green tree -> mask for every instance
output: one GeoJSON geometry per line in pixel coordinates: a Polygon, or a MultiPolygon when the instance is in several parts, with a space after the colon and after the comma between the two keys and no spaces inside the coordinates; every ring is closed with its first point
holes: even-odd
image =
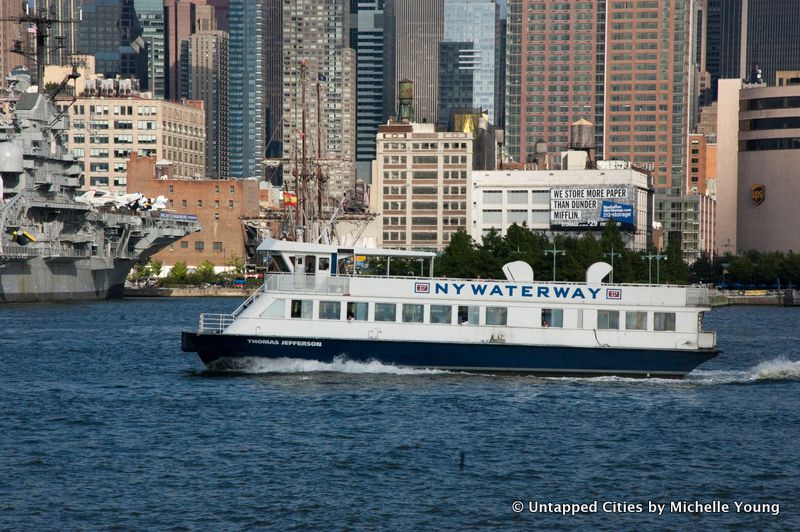
{"type": "Polygon", "coordinates": [[[192,284],[214,283],[217,279],[217,275],[215,272],[215,266],[209,260],[204,260],[195,270],[193,273],[188,276],[189,280],[192,284]]]}
{"type": "Polygon", "coordinates": [[[186,284],[188,277],[188,268],[186,264],[182,262],[178,261],[172,267],[167,277],[167,282],[175,284],[186,284]]]}
{"type": "Polygon", "coordinates": [[[159,277],[163,269],[163,261],[155,260],[151,258],[148,262],[145,269],[146,275],[150,277],[159,277]]]}
{"type": "Polygon", "coordinates": [[[246,265],[245,259],[235,254],[233,254],[226,260],[225,265],[229,270],[238,275],[241,275],[245,273],[246,265]]]}
{"type": "Polygon", "coordinates": [[[462,278],[478,277],[479,273],[475,269],[477,253],[475,242],[465,231],[460,230],[452,234],[450,241],[448,245],[439,256],[435,262],[435,275],[462,278]]]}

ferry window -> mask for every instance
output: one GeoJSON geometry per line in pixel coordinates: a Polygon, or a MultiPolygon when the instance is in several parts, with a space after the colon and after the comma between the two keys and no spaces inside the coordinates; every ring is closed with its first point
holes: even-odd
{"type": "Polygon", "coordinates": [[[323,257],[319,258],[319,262],[318,269],[321,271],[327,271],[329,268],[330,263],[330,259],[328,258],[321,258],[323,257]]]}
{"type": "Polygon", "coordinates": [[[479,322],[479,314],[480,308],[477,306],[458,306],[458,324],[464,324],[477,325],[479,322]]]}
{"type": "Polygon", "coordinates": [[[499,307],[486,307],[486,325],[507,325],[507,308],[499,307]]]}
{"type": "Polygon", "coordinates": [[[619,311],[598,310],[597,319],[597,329],[619,329],[619,311]]]}
{"type": "Polygon", "coordinates": [[[368,318],[368,303],[362,302],[347,302],[347,318],[348,320],[352,319],[360,321],[366,321],[368,318]]]}
{"type": "Polygon", "coordinates": [[[396,305],[387,303],[375,303],[375,321],[396,322],[396,305]]]}
{"type": "Polygon", "coordinates": [[[261,313],[260,317],[271,318],[283,318],[285,315],[285,300],[279,299],[274,301],[261,313]]]}
{"type": "Polygon", "coordinates": [[[452,321],[452,307],[448,305],[431,305],[430,310],[430,323],[450,324],[452,321]]]}
{"type": "Polygon", "coordinates": [[[654,329],[657,331],[675,331],[675,313],[654,312],[654,329]]]}
{"type": "Polygon", "coordinates": [[[550,327],[563,328],[563,309],[542,309],[542,327],[550,327]]]}
{"type": "Polygon", "coordinates": [[[626,330],[647,330],[647,313],[639,311],[626,311],[626,330]]]}
{"type": "Polygon", "coordinates": [[[402,304],[402,322],[414,322],[419,323],[423,322],[424,305],[420,304],[402,304]]]}
{"type": "Polygon", "coordinates": [[[319,301],[319,319],[340,319],[341,313],[341,303],[337,301],[319,301]]]}
{"type": "Polygon", "coordinates": [[[313,301],[309,300],[292,300],[291,307],[291,318],[303,318],[308,319],[312,318],[313,312],[313,301]]]}

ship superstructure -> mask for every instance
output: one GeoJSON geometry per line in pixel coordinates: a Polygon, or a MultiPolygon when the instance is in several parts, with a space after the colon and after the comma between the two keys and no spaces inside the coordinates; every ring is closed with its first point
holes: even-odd
{"type": "Polygon", "coordinates": [[[67,115],[59,112],[52,100],[41,87],[33,88],[28,70],[18,69],[8,77],[10,91],[0,106],[0,302],[99,299],[121,296],[127,274],[136,261],[144,260],[178,239],[199,229],[196,219],[153,209],[143,210],[143,203],[99,206],[81,198],[81,168],[67,148],[65,135],[69,127],[67,115]]]}

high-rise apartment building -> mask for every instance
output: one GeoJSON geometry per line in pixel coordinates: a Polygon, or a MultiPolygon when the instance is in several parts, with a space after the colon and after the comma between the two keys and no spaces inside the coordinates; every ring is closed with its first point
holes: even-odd
{"type": "Polygon", "coordinates": [[[139,22],[142,29],[142,37],[146,46],[147,61],[146,76],[140,80],[142,90],[151,91],[155,97],[163,98],[165,94],[165,65],[164,12],[163,0],[133,0],[139,22]]]}
{"type": "Polygon", "coordinates": [[[547,141],[549,151],[557,153],[569,147],[569,125],[583,118],[595,124],[597,152],[602,152],[603,119],[604,103],[606,2],[599,0],[581,2],[540,0],[508,0],[506,58],[506,144],[510,156],[520,162],[531,162],[535,156],[536,142],[547,141]]]}
{"type": "Polygon", "coordinates": [[[550,153],[558,153],[570,144],[569,125],[580,118],[595,123],[594,148],[598,158],[626,161],[651,171],[656,189],[656,218],[672,236],[686,235],[679,198],[683,194],[686,175],[686,146],[691,110],[692,62],[690,41],[695,20],[690,2],[683,0],[638,0],[634,2],[586,1],[509,0],[508,7],[506,121],[507,143],[510,154],[519,161],[527,162],[535,156],[535,142],[546,141],[550,153]]]}
{"type": "MultiPolygon", "coordinates": [[[[165,97],[174,100],[180,99],[182,84],[182,71],[180,60],[182,42],[197,30],[198,15],[197,11],[199,6],[205,6],[205,0],[164,0],[164,35],[165,97]]],[[[205,10],[205,18],[212,18],[212,22],[207,22],[209,29],[213,29],[213,10],[205,10]]]]}
{"type": "Polygon", "coordinates": [[[378,126],[383,120],[384,48],[384,0],[351,0],[351,14],[350,43],[356,53],[356,167],[357,177],[369,182],[371,178],[371,163],[375,158],[375,138],[378,126]]]}
{"type": "Polygon", "coordinates": [[[292,160],[301,149],[303,125],[302,120],[304,109],[306,120],[304,140],[308,157],[326,160],[325,172],[328,177],[328,195],[338,197],[354,186],[352,179],[355,168],[355,84],[356,60],[355,53],[349,49],[350,15],[346,1],[320,2],[316,0],[297,0],[283,4],[283,154],[285,159],[292,160]]]}
{"type": "Polygon", "coordinates": [[[444,26],[444,0],[386,0],[385,11],[385,45],[384,112],[385,117],[396,115],[398,106],[397,93],[398,82],[405,79],[413,81],[415,89],[415,100],[414,109],[417,122],[436,123],[437,117],[439,90],[438,86],[439,80],[438,48],[443,36],[444,26]]]}
{"type": "Polygon", "coordinates": [[[499,6],[495,0],[445,0],[443,37],[439,52],[439,76],[438,123],[444,127],[449,122],[451,111],[457,108],[478,108],[487,111],[490,123],[496,123],[497,118],[498,96],[501,90],[498,65],[500,61],[500,32],[499,6]]]}
{"type": "Polygon", "coordinates": [[[186,57],[182,57],[182,63],[187,65],[186,86],[186,98],[193,100],[200,100],[204,101],[206,138],[205,151],[205,176],[209,178],[226,178],[230,175],[228,151],[229,147],[229,94],[229,41],[227,32],[216,30],[202,30],[191,35],[185,42],[186,57]]]}

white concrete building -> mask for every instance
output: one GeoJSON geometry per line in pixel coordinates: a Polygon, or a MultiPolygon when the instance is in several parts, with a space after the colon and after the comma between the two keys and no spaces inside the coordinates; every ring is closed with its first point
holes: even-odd
{"type": "Polygon", "coordinates": [[[375,172],[373,176],[372,210],[381,215],[382,230],[378,244],[382,247],[409,249],[423,249],[440,250],[447,246],[452,234],[467,227],[467,185],[473,157],[473,134],[460,132],[437,132],[432,123],[405,123],[391,122],[378,128],[375,172]]]}
{"type": "Polygon", "coordinates": [[[589,231],[599,235],[611,217],[618,223],[630,248],[634,250],[647,249],[652,221],[652,189],[649,176],[619,161],[600,161],[596,170],[504,170],[472,172],[467,194],[468,214],[468,232],[476,241],[493,228],[504,234],[513,223],[549,233],[563,232],[577,233],[589,231]]]}

